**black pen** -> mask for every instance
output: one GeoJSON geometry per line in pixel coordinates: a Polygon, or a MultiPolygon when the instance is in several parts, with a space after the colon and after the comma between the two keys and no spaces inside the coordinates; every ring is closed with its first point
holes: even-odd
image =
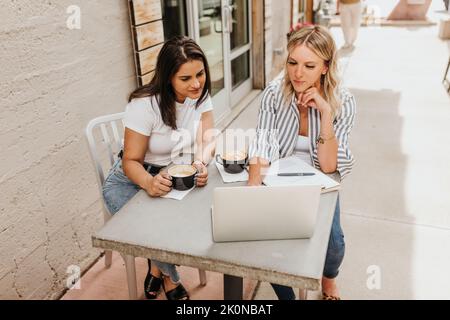
{"type": "Polygon", "coordinates": [[[278,173],[278,176],[312,176],[316,174],[314,173],[312,173],[306,172],[304,173],[278,173]]]}

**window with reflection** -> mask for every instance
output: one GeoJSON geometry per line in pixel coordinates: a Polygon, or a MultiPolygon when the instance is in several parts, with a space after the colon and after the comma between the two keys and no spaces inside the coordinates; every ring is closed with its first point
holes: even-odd
{"type": "Polygon", "coordinates": [[[188,36],[187,18],[186,5],[186,0],[161,0],[162,17],[164,29],[164,37],[165,41],[166,41],[175,36],[182,35],[188,36]]]}

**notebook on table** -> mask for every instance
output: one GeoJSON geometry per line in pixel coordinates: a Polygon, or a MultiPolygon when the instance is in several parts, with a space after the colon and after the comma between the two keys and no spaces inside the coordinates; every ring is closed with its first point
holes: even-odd
{"type": "Polygon", "coordinates": [[[301,159],[296,155],[277,160],[272,163],[265,176],[263,182],[267,186],[292,186],[319,185],[322,189],[322,193],[338,190],[340,187],[340,183],[318,170],[301,159]],[[308,176],[278,176],[279,173],[314,173],[314,175],[308,176]]]}

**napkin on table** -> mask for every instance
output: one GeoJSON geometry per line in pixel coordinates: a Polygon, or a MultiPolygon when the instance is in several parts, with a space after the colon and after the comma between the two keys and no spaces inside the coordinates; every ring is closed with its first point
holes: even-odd
{"type": "Polygon", "coordinates": [[[242,173],[232,174],[225,172],[223,165],[220,164],[216,162],[216,165],[224,183],[239,182],[248,181],[248,173],[245,169],[242,173]]]}
{"type": "Polygon", "coordinates": [[[167,194],[164,196],[161,197],[163,198],[178,200],[181,200],[191,191],[195,188],[195,186],[189,190],[181,191],[173,189],[167,194]]]}

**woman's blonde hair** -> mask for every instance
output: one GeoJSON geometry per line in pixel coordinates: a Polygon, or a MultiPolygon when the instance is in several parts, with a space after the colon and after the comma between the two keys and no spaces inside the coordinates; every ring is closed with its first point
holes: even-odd
{"type": "Polygon", "coordinates": [[[298,30],[295,30],[288,34],[288,43],[287,45],[288,55],[285,66],[285,71],[283,87],[283,93],[285,101],[289,101],[295,93],[287,71],[289,56],[293,49],[301,45],[305,45],[323,60],[328,69],[325,75],[322,75],[320,80],[322,89],[325,96],[325,100],[330,104],[334,117],[339,111],[340,104],[339,93],[339,83],[337,65],[337,55],[335,42],[328,30],[324,27],[316,25],[312,25],[308,26],[304,26],[298,30]]]}

